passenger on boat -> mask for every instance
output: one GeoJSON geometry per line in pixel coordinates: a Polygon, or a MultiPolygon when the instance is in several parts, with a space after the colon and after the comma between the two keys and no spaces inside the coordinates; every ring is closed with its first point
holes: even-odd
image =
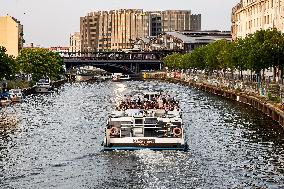
{"type": "Polygon", "coordinates": [[[174,99],[169,96],[165,97],[160,95],[152,100],[144,99],[144,101],[141,100],[139,96],[138,99],[133,99],[132,96],[127,97],[126,100],[122,101],[118,107],[117,108],[118,110],[135,109],[164,109],[167,111],[179,110],[179,108],[178,104],[174,99]]]}

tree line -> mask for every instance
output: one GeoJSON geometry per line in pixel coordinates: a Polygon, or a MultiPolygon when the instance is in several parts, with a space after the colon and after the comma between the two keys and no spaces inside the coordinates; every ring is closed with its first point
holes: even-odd
{"type": "Polygon", "coordinates": [[[273,67],[275,71],[274,76],[277,75],[276,70],[280,70],[278,76],[282,78],[283,73],[284,49],[284,35],[276,29],[270,29],[266,30],[261,30],[249,35],[242,39],[238,39],[234,41],[220,40],[205,46],[196,49],[191,53],[182,54],[176,53],[167,56],[164,60],[165,66],[172,70],[190,69],[191,70],[205,70],[208,75],[215,71],[232,74],[236,71],[239,71],[240,79],[243,79],[243,71],[247,70],[251,70],[258,76],[262,78],[265,69],[273,67]]]}
{"type": "Polygon", "coordinates": [[[55,53],[47,49],[39,48],[29,48],[21,50],[20,54],[17,58],[7,55],[5,47],[0,47],[0,81],[4,79],[10,80],[15,79],[16,75],[20,73],[28,74],[32,74],[32,80],[37,81],[42,78],[48,77],[53,80],[58,79],[60,74],[63,73],[63,60],[58,53],[55,53]]]}

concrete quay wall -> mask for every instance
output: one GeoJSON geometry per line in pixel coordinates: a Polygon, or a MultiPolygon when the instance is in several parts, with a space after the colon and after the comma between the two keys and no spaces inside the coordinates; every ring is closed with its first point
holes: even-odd
{"type": "Polygon", "coordinates": [[[186,82],[178,81],[184,84],[187,84],[197,89],[212,93],[213,94],[225,97],[242,103],[245,104],[249,105],[262,112],[273,119],[273,120],[277,122],[284,128],[284,111],[275,106],[275,105],[260,97],[250,96],[249,94],[241,93],[234,91],[228,91],[217,87],[204,84],[200,84],[191,82],[186,82]]]}

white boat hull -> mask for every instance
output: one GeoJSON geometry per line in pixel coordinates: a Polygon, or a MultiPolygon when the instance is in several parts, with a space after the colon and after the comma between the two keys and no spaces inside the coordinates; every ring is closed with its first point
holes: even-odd
{"type": "Polygon", "coordinates": [[[184,139],[182,138],[167,138],[147,137],[126,137],[122,138],[105,138],[104,143],[104,149],[105,151],[118,150],[137,150],[141,149],[160,150],[179,150],[186,151],[187,149],[187,144],[186,144],[184,139]]]}
{"type": "Polygon", "coordinates": [[[52,88],[48,87],[44,87],[46,86],[40,87],[42,86],[36,86],[35,88],[35,92],[38,93],[46,93],[50,92],[50,89],[52,88]]]}

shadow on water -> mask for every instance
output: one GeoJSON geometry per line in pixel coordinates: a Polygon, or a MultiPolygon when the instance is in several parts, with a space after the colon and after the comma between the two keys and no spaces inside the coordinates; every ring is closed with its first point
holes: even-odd
{"type": "Polygon", "coordinates": [[[15,126],[0,126],[0,188],[244,188],[248,187],[277,188],[284,187],[284,133],[283,128],[261,113],[250,107],[178,84],[164,83],[153,81],[146,82],[136,81],[131,81],[120,83],[105,82],[99,83],[67,83],[60,88],[57,93],[42,95],[35,95],[27,97],[23,103],[14,107],[18,120],[15,126]],[[104,134],[104,128],[108,115],[115,107],[115,102],[128,92],[143,90],[163,90],[175,95],[180,102],[183,112],[183,116],[189,147],[189,152],[150,151],[146,150],[130,152],[121,151],[109,152],[102,152],[101,144],[104,134]]]}

